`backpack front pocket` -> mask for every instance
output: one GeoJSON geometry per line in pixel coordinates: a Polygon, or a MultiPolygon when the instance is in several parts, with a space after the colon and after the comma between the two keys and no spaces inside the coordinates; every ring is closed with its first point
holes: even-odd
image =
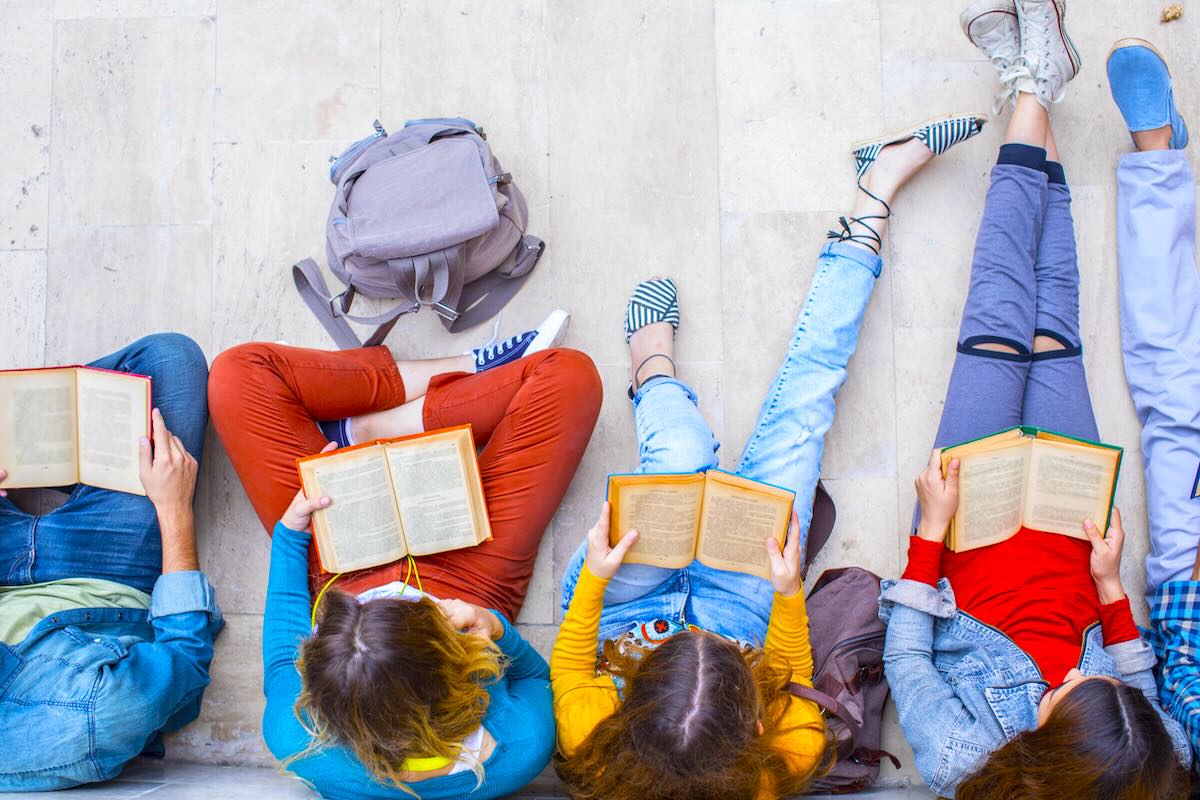
{"type": "Polygon", "coordinates": [[[353,251],[362,257],[384,261],[433,252],[474,239],[497,225],[499,217],[494,194],[476,145],[471,140],[450,138],[376,163],[358,177],[348,191],[346,222],[353,251]]]}

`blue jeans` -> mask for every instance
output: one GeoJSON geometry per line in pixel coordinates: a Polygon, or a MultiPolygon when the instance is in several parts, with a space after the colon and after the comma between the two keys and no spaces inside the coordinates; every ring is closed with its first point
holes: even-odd
{"type": "MultiPolygon", "coordinates": [[[[161,571],[161,536],[153,504],[145,497],[77,484],[69,490],[69,498],[58,508],[46,515],[24,513],[8,498],[0,498],[0,584],[12,586],[72,578],[95,578],[118,582],[150,594],[161,571]]],[[[111,355],[93,362],[90,366],[151,376],[153,405],[161,410],[165,423],[198,461],[201,457],[207,417],[206,386],[208,365],[198,345],[181,334],[165,333],[148,336],[111,355]]]]}
{"type": "MultiPolygon", "coordinates": [[[[840,242],[824,246],[808,295],[783,362],[765,400],[736,472],[743,476],[788,488],[796,492],[796,509],[804,536],[811,521],[811,505],[820,473],[824,439],[834,420],[836,393],[845,380],[848,361],[855,350],[863,317],[882,264],[880,258],[858,247],[840,242]]],[[[633,564],[624,565],[608,585],[600,625],[599,641],[616,638],[637,624],[659,618],[687,622],[758,647],[763,644],[773,601],[772,584],[755,576],[715,569],[694,561],[687,568],[676,570],[633,564]]],[[[658,378],[645,382],[634,398],[641,473],[697,473],[717,465],[718,443],[698,409],[695,393],[678,379],[658,378]]],[[[586,556],[586,539],[570,560],[563,579],[563,609],[568,608],[586,556]]]]}

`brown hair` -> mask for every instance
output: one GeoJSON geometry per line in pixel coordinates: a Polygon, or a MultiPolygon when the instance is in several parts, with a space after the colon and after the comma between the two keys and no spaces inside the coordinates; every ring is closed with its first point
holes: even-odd
{"type": "MultiPolygon", "coordinates": [[[[557,771],[576,800],[723,800],[758,797],[766,789],[774,796],[795,794],[832,761],[831,747],[805,773],[793,774],[775,744],[780,736],[796,729],[780,729],[791,696],[785,691],[791,669],[757,650],[744,649],[712,633],[686,632],[675,635],[655,649],[638,653],[621,653],[613,641],[604,643],[604,654],[612,673],[627,680],[623,703],[615,713],[601,722],[570,757],[556,760],[557,771]],[[758,733],[758,722],[763,723],[764,735],[758,733]]],[[[824,734],[824,725],[816,723],[810,727],[824,734]]]]}
{"type": "Polygon", "coordinates": [[[295,705],[297,715],[315,740],[312,747],[285,762],[284,766],[334,742],[347,747],[378,780],[400,785],[405,758],[442,756],[454,760],[460,755],[462,741],[480,726],[488,706],[487,685],[501,675],[500,653],[492,642],[454,630],[436,604],[425,598],[415,602],[384,598],[362,603],[344,592],[330,591],[322,601],[317,632],[302,645],[297,666],[304,688],[295,705]]]}
{"type": "Polygon", "coordinates": [[[1157,712],[1141,691],[1124,683],[1091,678],[1076,686],[1056,704],[1045,722],[1035,730],[1023,732],[991,755],[983,767],[960,784],[955,795],[960,800],[1058,800],[1074,796],[1094,800],[1170,800],[1187,797],[1188,778],[1177,759],[1172,741],[1157,712]]]}

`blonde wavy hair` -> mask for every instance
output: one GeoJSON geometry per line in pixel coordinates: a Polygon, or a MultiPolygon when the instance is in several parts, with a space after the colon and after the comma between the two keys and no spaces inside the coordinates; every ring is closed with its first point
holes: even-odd
{"type": "MultiPolygon", "coordinates": [[[[462,753],[462,742],[481,725],[489,704],[488,688],[503,672],[502,655],[493,642],[454,630],[438,607],[425,597],[416,602],[380,598],[362,604],[345,592],[331,591],[323,599],[316,633],[303,643],[297,665],[304,687],[294,706],[298,719],[313,738],[312,746],[285,761],[283,768],[332,744],[348,747],[376,779],[405,789],[403,762],[409,757],[442,757],[456,761],[462,753]]],[[[482,782],[482,764],[475,764],[475,773],[482,782]]]]}

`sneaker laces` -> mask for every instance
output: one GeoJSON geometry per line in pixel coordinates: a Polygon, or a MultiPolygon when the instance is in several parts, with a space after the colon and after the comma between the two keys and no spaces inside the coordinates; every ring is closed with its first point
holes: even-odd
{"type": "Polygon", "coordinates": [[[993,107],[993,114],[999,114],[1005,106],[1011,102],[1015,102],[1015,98],[1018,93],[1016,86],[1023,79],[1033,80],[1033,74],[1030,67],[1020,54],[1000,74],[1001,90],[997,95],[993,107]]]}
{"type": "Polygon", "coordinates": [[[502,318],[502,311],[496,316],[492,331],[491,336],[487,342],[473,349],[464,352],[463,355],[468,355],[473,356],[478,352],[488,355],[492,355],[497,345],[502,318]]]}
{"type": "Polygon", "coordinates": [[[1045,16],[1039,25],[1035,25],[1023,14],[1020,18],[1020,30],[1022,45],[1022,52],[1019,59],[1034,80],[1044,98],[1050,102],[1058,102],[1065,94],[1066,79],[1053,70],[1049,75],[1041,67],[1051,62],[1052,44],[1056,34],[1049,16],[1045,16]]]}

